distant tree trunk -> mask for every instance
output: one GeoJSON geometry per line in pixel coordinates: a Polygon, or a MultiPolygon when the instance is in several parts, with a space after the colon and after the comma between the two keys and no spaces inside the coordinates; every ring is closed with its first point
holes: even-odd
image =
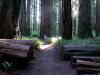
{"type": "Polygon", "coordinates": [[[73,39],[79,38],[78,37],[78,31],[79,19],[79,0],[71,0],[72,2],[72,6],[71,4],[72,8],[72,35],[73,39]]]}
{"type": "Polygon", "coordinates": [[[45,8],[44,4],[44,0],[41,0],[41,20],[40,33],[40,38],[43,39],[44,39],[44,6],[45,8]]]}
{"type": "Polygon", "coordinates": [[[59,21],[60,21],[59,24],[59,36],[62,36],[62,0],[60,0],[60,5],[59,8],[60,6],[59,14],[59,18],[60,16],[59,21]]]}
{"type": "Polygon", "coordinates": [[[26,36],[26,28],[27,30],[26,23],[26,0],[21,0],[21,5],[20,18],[20,23],[19,21],[20,25],[20,29],[21,35],[26,36]]]}
{"type": "Polygon", "coordinates": [[[9,39],[13,38],[13,29],[11,16],[12,8],[12,0],[3,0],[3,5],[1,11],[1,15],[0,13],[1,17],[0,15],[1,23],[2,30],[1,31],[3,32],[0,32],[0,38],[11,38],[9,39]]]}
{"type": "Polygon", "coordinates": [[[0,0],[0,12],[1,14],[2,2],[3,0],[0,0]]]}
{"type": "Polygon", "coordinates": [[[30,8],[31,0],[27,0],[27,32],[26,30],[27,34],[26,32],[27,36],[30,36],[30,8]]]}
{"type": "Polygon", "coordinates": [[[79,27],[78,36],[81,38],[87,38],[92,37],[91,26],[91,0],[80,0],[79,2],[80,6],[79,11],[79,27]]]}
{"type": "Polygon", "coordinates": [[[71,11],[71,0],[63,0],[63,5],[62,3],[63,8],[62,6],[63,10],[63,16],[62,14],[63,24],[62,33],[62,37],[65,39],[72,39],[72,24],[71,11]]]}
{"type": "Polygon", "coordinates": [[[34,10],[33,16],[34,14],[33,23],[33,30],[36,30],[37,24],[37,0],[34,0],[34,6],[33,4],[34,10]]]}
{"type": "Polygon", "coordinates": [[[51,36],[51,30],[50,32],[51,28],[51,1],[53,0],[41,0],[41,21],[40,34],[40,38],[42,38],[43,40],[44,36],[45,35],[49,37],[51,36]]]}
{"type": "Polygon", "coordinates": [[[96,35],[99,36],[100,36],[100,0],[95,0],[97,1],[96,4],[96,35]]]}
{"type": "Polygon", "coordinates": [[[13,14],[12,18],[13,26],[13,35],[16,36],[14,35],[19,35],[19,28],[18,23],[20,11],[21,4],[21,0],[13,0],[13,13],[11,14],[13,14]]]}
{"type": "MultiPolygon", "coordinates": [[[[2,29],[3,27],[1,23],[1,15],[2,17],[1,12],[3,5],[3,0],[0,0],[0,34],[3,34],[2,33],[2,29]]],[[[2,35],[0,35],[0,36],[1,36],[2,35]]]]}
{"type": "Polygon", "coordinates": [[[92,30],[91,28],[92,31],[92,35],[94,39],[96,36],[96,0],[92,0],[91,3],[91,22],[92,28],[91,26],[92,30]]]}

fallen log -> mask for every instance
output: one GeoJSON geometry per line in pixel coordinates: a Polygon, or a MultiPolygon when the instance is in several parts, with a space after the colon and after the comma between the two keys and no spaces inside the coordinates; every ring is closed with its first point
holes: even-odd
{"type": "Polygon", "coordinates": [[[77,71],[82,72],[87,72],[91,73],[91,71],[94,72],[100,72],[100,62],[89,61],[83,60],[76,60],[76,62],[74,63],[72,63],[75,67],[77,71]]]}
{"type": "Polygon", "coordinates": [[[78,60],[77,59],[76,64],[82,65],[93,66],[99,66],[100,68],[100,63],[96,62],[87,61],[83,60],[78,60]]]}
{"type": "Polygon", "coordinates": [[[6,53],[8,55],[13,55],[14,57],[14,55],[21,58],[33,58],[33,47],[24,45],[17,44],[5,42],[0,42],[0,53],[2,54],[6,53]]]}
{"type": "Polygon", "coordinates": [[[100,62],[100,57],[98,56],[72,56],[71,58],[72,62],[78,60],[85,60],[97,62],[100,62]]]}
{"type": "Polygon", "coordinates": [[[74,55],[75,56],[100,56],[100,46],[92,45],[83,46],[71,45],[63,45],[61,50],[62,56],[65,60],[66,58],[66,60],[72,58],[70,57],[74,55]]]}
{"type": "Polygon", "coordinates": [[[12,56],[18,58],[23,58],[27,57],[27,54],[24,52],[14,50],[8,49],[0,49],[0,53],[4,55],[7,55],[12,56]]]}
{"type": "Polygon", "coordinates": [[[91,68],[89,68],[77,67],[76,70],[78,71],[91,73],[92,72],[100,72],[100,69],[96,69],[95,67],[95,69],[91,68]]]}
{"type": "Polygon", "coordinates": [[[33,46],[33,41],[31,40],[20,40],[8,39],[0,39],[0,42],[6,42],[18,44],[24,45],[33,46]]]}

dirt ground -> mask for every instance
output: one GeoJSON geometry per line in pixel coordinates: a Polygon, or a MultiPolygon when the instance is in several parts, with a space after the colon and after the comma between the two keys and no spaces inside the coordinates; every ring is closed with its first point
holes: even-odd
{"type": "MultiPolygon", "coordinates": [[[[60,49],[55,48],[52,46],[49,47],[48,45],[48,48],[42,49],[36,52],[35,55],[35,59],[32,60],[30,64],[27,68],[23,70],[17,71],[12,72],[10,75],[77,75],[76,71],[75,70],[71,68],[71,64],[70,61],[64,61],[60,59],[59,50],[60,49]]],[[[46,45],[42,46],[45,47],[45,46],[46,45]]]]}

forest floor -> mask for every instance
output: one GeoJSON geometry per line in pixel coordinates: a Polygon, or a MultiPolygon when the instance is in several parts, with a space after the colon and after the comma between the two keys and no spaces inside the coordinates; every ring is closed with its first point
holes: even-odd
{"type": "Polygon", "coordinates": [[[77,75],[76,70],[72,69],[71,66],[71,62],[69,61],[65,61],[60,59],[59,50],[59,49],[54,47],[51,45],[45,45],[40,47],[44,47],[42,49],[38,50],[35,54],[35,59],[32,60],[30,64],[26,69],[22,70],[15,71],[8,75],[77,75]]]}

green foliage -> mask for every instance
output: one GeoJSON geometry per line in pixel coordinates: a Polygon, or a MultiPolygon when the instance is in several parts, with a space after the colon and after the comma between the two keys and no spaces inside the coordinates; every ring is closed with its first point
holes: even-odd
{"type": "Polygon", "coordinates": [[[49,37],[51,38],[47,38],[46,43],[49,44],[57,44],[61,39],[61,37],[49,37]]]}
{"type": "Polygon", "coordinates": [[[7,71],[12,67],[12,63],[7,60],[9,59],[7,59],[2,55],[0,55],[0,69],[3,71],[7,71]]]}
{"type": "Polygon", "coordinates": [[[7,61],[3,62],[0,64],[0,69],[2,69],[4,71],[10,70],[9,69],[13,66],[7,61]]]}
{"type": "Polygon", "coordinates": [[[39,37],[39,35],[38,31],[35,31],[35,29],[32,33],[32,37],[39,37]]]}
{"type": "Polygon", "coordinates": [[[34,38],[34,46],[37,48],[39,48],[41,44],[44,44],[43,41],[39,40],[41,39],[36,38],[35,40],[34,38]]]}
{"type": "Polygon", "coordinates": [[[59,45],[65,45],[63,44],[70,45],[100,45],[100,39],[80,39],[70,40],[66,40],[62,39],[64,40],[59,41],[59,45]]]}
{"type": "Polygon", "coordinates": [[[46,41],[47,44],[51,44],[52,42],[51,43],[51,38],[48,38],[46,41]]]}

